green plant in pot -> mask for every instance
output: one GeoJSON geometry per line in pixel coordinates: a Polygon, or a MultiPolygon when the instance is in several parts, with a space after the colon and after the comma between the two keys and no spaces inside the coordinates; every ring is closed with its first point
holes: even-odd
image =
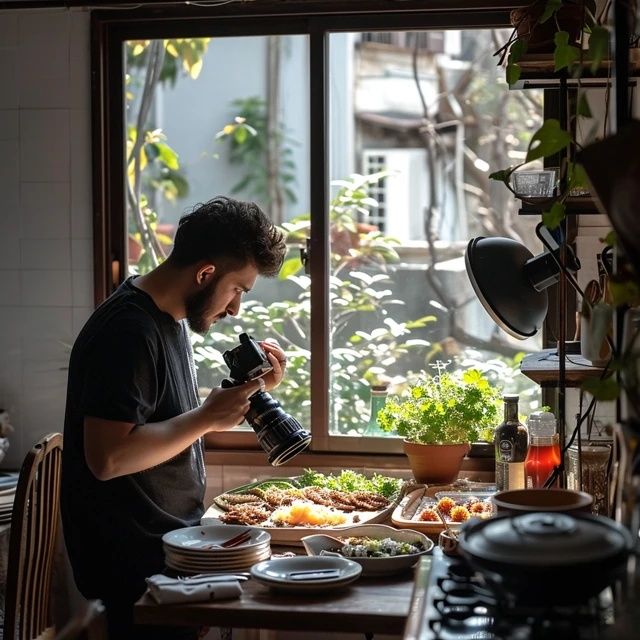
{"type": "Polygon", "coordinates": [[[425,374],[400,397],[390,397],[378,414],[378,420],[383,431],[394,433],[403,438],[403,445],[415,479],[419,482],[431,484],[444,484],[452,482],[458,475],[464,457],[470,449],[470,443],[477,441],[482,432],[497,425],[500,420],[500,394],[478,370],[472,369],[450,373],[439,368],[437,375],[431,376],[425,374]]]}

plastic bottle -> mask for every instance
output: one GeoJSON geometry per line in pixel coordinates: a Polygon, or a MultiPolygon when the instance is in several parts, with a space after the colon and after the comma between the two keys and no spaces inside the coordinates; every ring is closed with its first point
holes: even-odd
{"type": "MultiPolygon", "coordinates": [[[[528,419],[529,445],[525,465],[526,488],[543,488],[556,467],[561,464],[561,455],[558,435],[556,431],[556,420],[553,413],[545,412],[533,412],[528,419]]],[[[553,486],[559,485],[556,479],[553,486]]]]}
{"type": "Polygon", "coordinates": [[[498,491],[518,489],[525,488],[525,462],[528,446],[528,435],[526,426],[519,421],[518,412],[518,405],[519,397],[515,395],[504,395],[504,422],[496,428],[494,438],[496,465],[496,486],[498,491]]]}

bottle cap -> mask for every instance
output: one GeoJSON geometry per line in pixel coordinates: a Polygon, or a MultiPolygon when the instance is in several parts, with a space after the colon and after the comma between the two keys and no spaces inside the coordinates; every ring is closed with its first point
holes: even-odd
{"type": "Polygon", "coordinates": [[[504,402],[518,402],[519,400],[519,395],[517,394],[503,394],[502,398],[504,402]]]}
{"type": "Polygon", "coordinates": [[[539,437],[552,436],[556,433],[556,419],[553,413],[540,411],[530,414],[527,424],[530,435],[539,437]]]}

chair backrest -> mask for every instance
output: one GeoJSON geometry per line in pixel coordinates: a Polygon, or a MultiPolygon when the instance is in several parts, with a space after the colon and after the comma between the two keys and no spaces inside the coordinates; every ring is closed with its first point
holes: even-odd
{"type": "Polygon", "coordinates": [[[108,640],[107,626],[105,608],[100,600],[92,600],[87,603],[85,610],[75,616],[55,635],[55,640],[108,640]]]}
{"type": "Polygon", "coordinates": [[[59,517],[62,440],[62,434],[54,433],[46,436],[27,453],[20,472],[13,507],[8,560],[5,605],[4,640],[31,640],[38,638],[53,637],[53,627],[50,614],[50,593],[54,553],[59,517]]]}

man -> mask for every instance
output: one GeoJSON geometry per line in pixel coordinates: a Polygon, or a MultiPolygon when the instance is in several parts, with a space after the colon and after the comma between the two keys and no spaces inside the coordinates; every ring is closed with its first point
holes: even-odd
{"type": "Polygon", "coordinates": [[[161,536],[169,530],[199,524],[203,511],[205,480],[202,437],[208,432],[229,430],[241,422],[249,407],[249,397],[260,389],[273,390],[282,380],[286,356],[276,343],[261,343],[274,369],[266,376],[229,389],[215,388],[200,406],[192,353],[187,328],[203,334],[218,320],[238,314],[242,295],[252,288],[258,275],[275,276],[281,267],[285,251],[283,236],[256,205],[218,197],[181,218],[170,257],[150,273],[128,279],[94,312],[75,341],[70,360],[64,438],[62,489],[62,513],[65,538],[77,585],[85,597],[102,599],[106,606],[110,637],[114,640],[133,638],[189,638],[195,635],[187,630],[133,627],[132,606],[145,590],[145,577],[163,571],[164,563],[161,536]]]}

